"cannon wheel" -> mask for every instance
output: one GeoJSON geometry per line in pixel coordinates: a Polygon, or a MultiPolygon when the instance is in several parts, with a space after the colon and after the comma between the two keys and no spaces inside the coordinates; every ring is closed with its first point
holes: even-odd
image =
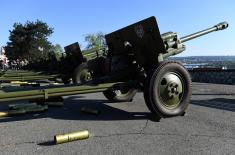
{"type": "Polygon", "coordinates": [[[173,61],[163,61],[148,75],[144,88],[144,98],[147,106],[151,112],[161,117],[168,117],[180,115],[183,115],[189,104],[192,91],[191,85],[192,85],[190,74],[188,72],[184,67],[184,66],[177,62],[173,61]]]}
{"type": "Polygon", "coordinates": [[[119,89],[114,88],[110,88],[112,89],[109,89],[103,92],[104,96],[109,100],[115,102],[130,102],[134,99],[133,98],[137,92],[138,90],[134,88],[128,89],[123,90],[118,88],[119,89]]]}
{"type": "Polygon", "coordinates": [[[83,63],[79,65],[74,71],[73,77],[72,79],[74,84],[80,83],[88,81],[92,79],[91,73],[89,71],[87,63],[83,63]]]}

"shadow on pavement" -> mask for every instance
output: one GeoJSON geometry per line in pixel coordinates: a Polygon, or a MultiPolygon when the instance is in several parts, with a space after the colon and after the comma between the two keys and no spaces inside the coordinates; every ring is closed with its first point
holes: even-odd
{"type": "MultiPolygon", "coordinates": [[[[112,106],[113,103],[112,103],[107,100],[103,100],[97,99],[99,100],[91,99],[84,99],[80,97],[75,96],[71,96],[71,97],[66,98],[64,107],[49,107],[49,109],[47,112],[39,113],[39,115],[32,114],[28,114],[19,116],[8,117],[0,119],[0,123],[5,122],[9,122],[26,120],[44,118],[50,118],[66,120],[85,120],[89,121],[90,120],[105,121],[114,120],[112,121],[121,120],[142,120],[147,119],[154,120],[152,114],[149,112],[129,112],[112,106]],[[98,110],[100,111],[100,114],[98,115],[85,114],[79,111],[82,107],[86,107],[98,110]]],[[[0,109],[0,111],[3,111],[3,108],[1,104],[0,109]]],[[[7,108],[6,104],[5,106],[5,110],[7,108]]],[[[120,104],[124,104],[122,103],[117,103],[120,104]]]]}
{"type": "Polygon", "coordinates": [[[207,100],[191,100],[191,104],[198,105],[198,106],[202,106],[212,108],[223,110],[235,112],[235,99],[218,98],[217,98],[213,99],[207,100]]]}
{"type": "Polygon", "coordinates": [[[56,145],[54,141],[45,141],[47,142],[42,142],[37,145],[44,146],[49,146],[56,145]]]}

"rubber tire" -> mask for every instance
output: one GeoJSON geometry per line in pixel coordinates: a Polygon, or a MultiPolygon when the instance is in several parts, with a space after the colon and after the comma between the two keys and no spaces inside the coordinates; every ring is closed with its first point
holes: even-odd
{"type": "Polygon", "coordinates": [[[126,94],[121,96],[117,95],[115,91],[113,89],[109,89],[103,92],[104,96],[109,100],[113,102],[132,102],[133,98],[137,92],[139,90],[132,88],[134,89],[130,89],[126,94]]]}
{"type": "Polygon", "coordinates": [[[85,81],[83,81],[80,79],[81,73],[84,69],[87,69],[88,71],[88,64],[87,63],[83,63],[81,64],[75,68],[72,79],[73,83],[76,84],[84,82],[85,81]]]}
{"type": "Polygon", "coordinates": [[[179,116],[183,114],[186,110],[189,104],[192,92],[192,85],[191,78],[189,73],[181,63],[173,61],[163,61],[156,67],[152,70],[146,79],[144,87],[144,96],[145,102],[148,108],[152,113],[157,115],[161,117],[166,117],[179,116]],[[178,106],[172,109],[169,109],[163,106],[159,97],[157,94],[158,94],[157,90],[154,89],[160,81],[162,76],[163,76],[168,72],[174,72],[178,74],[183,80],[183,84],[184,94],[181,101],[178,106]]]}

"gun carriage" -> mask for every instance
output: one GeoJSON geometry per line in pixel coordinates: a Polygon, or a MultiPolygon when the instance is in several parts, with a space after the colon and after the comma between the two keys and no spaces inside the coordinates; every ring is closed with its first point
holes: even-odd
{"type": "Polygon", "coordinates": [[[80,49],[78,44],[76,43],[66,47],[66,51],[76,52],[77,56],[74,60],[76,64],[74,69],[69,70],[73,79],[73,84],[61,86],[33,88],[33,89],[10,92],[0,92],[0,102],[27,99],[46,99],[52,97],[69,95],[86,93],[103,92],[107,99],[114,101],[131,101],[138,90],[143,92],[146,104],[150,111],[155,114],[162,117],[168,117],[182,115],[186,110],[189,104],[192,91],[191,84],[191,79],[188,72],[180,62],[171,61],[165,60],[169,57],[180,53],[185,50],[185,42],[209,33],[227,28],[228,26],[227,22],[220,23],[212,27],[181,38],[178,37],[177,33],[172,32],[168,32],[161,35],[155,17],[150,17],[104,36],[109,50],[104,49],[98,52],[96,51],[89,54],[96,54],[95,58],[87,59],[80,49]]]}

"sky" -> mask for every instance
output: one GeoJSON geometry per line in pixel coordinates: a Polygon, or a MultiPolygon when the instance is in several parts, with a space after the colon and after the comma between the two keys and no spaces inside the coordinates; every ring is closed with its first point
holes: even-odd
{"type": "Polygon", "coordinates": [[[9,32],[15,22],[25,23],[27,21],[35,21],[38,19],[46,22],[49,26],[54,28],[54,32],[48,39],[54,44],[59,43],[62,47],[75,42],[82,44],[82,49],[87,45],[84,41],[84,36],[88,34],[100,32],[107,34],[126,26],[151,16],[155,16],[161,33],[170,31],[177,32],[180,37],[202,30],[215,25],[226,20],[229,24],[228,29],[210,34],[185,43],[187,50],[178,56],[197,56],[206,55],[210,56],[215,55],[235,55],[235,0],[170,0],[115,0],[58,0],[0,0],[0,46],[4,46],[8,42],[9,32]]]}

